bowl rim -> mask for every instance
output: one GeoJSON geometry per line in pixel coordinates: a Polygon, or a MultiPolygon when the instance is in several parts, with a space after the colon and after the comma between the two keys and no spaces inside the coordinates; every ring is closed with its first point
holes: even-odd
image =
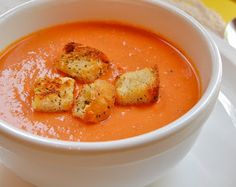
{"type": "MultiPolygon", "coordinates": [[[[87,152],[102,151],[111,151],[130,148],[145,145],[164,138],[174,133],[187,126],[189,122],[199,115],[210,103],[212,98],[216,95],[219,89],[222,76],[222,66],[220,54],[218,49],[216,45],[211,37],[203,27],[195,19],[188,15],[183,11],[165,2],[161,1],[148,0],[144,0],[141,2],[150,4],[154,6],[158,6],[176,14],[186,21],[190,23],[203,37],[207,43],[211,53],[212,59],[215,63],[212,63],[212,75],[210,79],[209,83],[205,92],[195,105],[186,113],[180,117],[176,120],[160,128],[153,131],[136,136],[128,138],[117,140],[110,141],[88,142],[78,142],[66,141],[54,139],[38,136],[22,130],[10,125],[6,122],[0,119],[0,132],[6,135],[11,138],[23,141],[30,144],[34,146],[39,146],[45,148],[60,150],[73,151],[87,152]]],[[[38,0],[31,0],[21,4],[11,9],[0,15],[0,20],[15,12],[20,11],[24,8],[29,5],[33,6],[37,6],[37,4],[50,2],[50,0],[43,0],[39,2],[38,0]]],[[[130,0],[128,0],[128,2],[133,2],[130,0]]]]}

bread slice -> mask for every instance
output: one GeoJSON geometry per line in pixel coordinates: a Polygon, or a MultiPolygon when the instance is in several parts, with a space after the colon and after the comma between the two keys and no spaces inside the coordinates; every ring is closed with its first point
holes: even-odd
{"type": "Polygon", "coordinates": [[[157,101],[159,93],[159,78],[158,71],[157,67],[153,68],[146,68],[139,70],[125,73],[118,77],[115,84],[116,90],[116,103],[120,105],[130,105],[143,104],[152,103],[156,101],[157,101]]]}
{"type": "Polygon", "coordinates": [[[56,78],[52,79],[48,78],[41,78],[37,80],[36,81],[34,85],[34,96],[32,104],[32,106],[35,111],[52,112],[62,111],[66,111],[71,109],[73,104],[73,95],[75,82],[72,78],[64,77],[62,78],[56,78]]]}
{"type": "Polygon", "coordinates": [[[112,108],[113,108],[115,100],[115,87],[110,83],[106,81],[97,79],[94,83],[93,83],[86,85],[83,86],[75,100],[72,115],[81,119],[86,122],[93,123],[97,123],[106,119],[110,116],[112,108]]]}
{"type": "Polygon", "coordinates": [[[72,42],[67,44],[64,48],[64,52],[61,56],[59,60],[57,61],[56,66],[59,70],[63,72],[69,76],[76,78],[79,82],[84,83],[91,83],[93,82],[104,74],[108,69],[109,65],[109,61],[106,55],[102,52],[97,49],[72,42]]]}

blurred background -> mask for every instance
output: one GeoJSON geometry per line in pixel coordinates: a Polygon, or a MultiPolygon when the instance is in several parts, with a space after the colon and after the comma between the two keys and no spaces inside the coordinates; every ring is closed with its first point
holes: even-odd
{"type": "Polygon", "coordinates": [[[222,16],[223,20],[227,22],[236,17],[236,0],[202,0],[203,2],[207,7],[211,8],[217,12],[222,16]]]}

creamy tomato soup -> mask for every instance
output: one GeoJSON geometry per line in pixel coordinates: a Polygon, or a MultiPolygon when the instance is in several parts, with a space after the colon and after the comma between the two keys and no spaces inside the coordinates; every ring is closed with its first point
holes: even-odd
{"type": "MultiPolygon", "coordinates": [[[[187,112],[199,99],[201,95],[200,90],[200,83],[198,75],[191,61],[177,48],[160,37],[153,33],[142,29],[117,23],[101,22],[78,22],[56,26],[38,31],[23,38],[8,47],[0,56],[0,118],[12,125],[34,134],[46,137],[72,141],[106,141],[126,138],[146,133],[160,128],[175,120],[187,112]],[[79,119],[72,116],[71,112],[60,112],[54,113],[36,112],[32,110],[33,83],[37,78],[46,76],[51,77],[65,76],[54,67],[55,60],[61,55],[63,47],[67,42],[76,42],[99,49],[107,55],[110,60],[112,65],[108,73],[101,78],[113,83],[116,77],[122,73],[148,67],[158,66],[160,81],[159,99],[156,103],[147,105],[129,106],[115,106],[110,117],[102,122],[95,124],[87,124],[79,119]]],[[[80,87],[78,82],[76,90],[80,87]]]]}

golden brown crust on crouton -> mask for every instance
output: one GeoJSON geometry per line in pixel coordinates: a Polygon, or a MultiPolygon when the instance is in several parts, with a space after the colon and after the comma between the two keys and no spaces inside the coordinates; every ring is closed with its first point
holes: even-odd
{"type": "Polygon", "coordinates": [[[52,79],[48,78],[41,78],[37,80],[36,81],[34,85],[34,96],[32,104],[33,109],[36,111],[52,112],[61,111],[65,111],[71,109],[73,104],[73,97],[74,87],[75,81],[71,78],[65,77],[63,78],[56,78],[52,79]]]}
{"type": "Polygon", "coordinates": [[[67,44],[66,44],[64,48],[64,52],[58,61],[57,60],[56,66],[59,70],[78,80],[83,83],[89,83],[93,82],[101,76],[106,72],[109,66],[109,60],[105,54],[97,49],[72,42],[67,44]]]}
{"type": "Polygon", "coordinates": [[[77,117],[85,121],[86,122],[93,123],[97,123],[106,119],[110,116],[112,108],[114,107],[115,97],[115,87],[110,83],[106,81],[102,80],[96,80],[94,83],[86,85],[81,89],[78,95],[75,100],[73,109],[72,114],[73,112],[73,116],[77,117]]]}
{"type": "Polygon", "coordinates": [[[80,46],[81,46],[83,45],[78,43],[72,42],[67,43],[64,47],[64,49],[63,49],[65,53],[69,53],[77,50],[75,49],[78,48],[80,46]]]}
{"type": "Polygon", "coordinates": [[[158,100],[159,90],[159,76],[157,67],[153,67],[155,68],[146,68],[139,70],[122,74],[116,81],[115,85],[116,87],[116,103],[122,105],[144,104],[153,103],[157,101],[158,100]]]}

